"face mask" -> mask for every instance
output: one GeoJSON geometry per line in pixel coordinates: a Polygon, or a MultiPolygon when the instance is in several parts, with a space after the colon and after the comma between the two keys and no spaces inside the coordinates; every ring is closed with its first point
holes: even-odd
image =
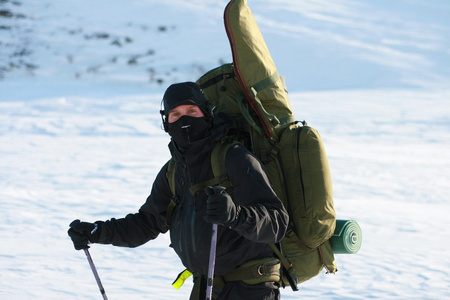
{"type": "Polygon", "coordinates": [[[168,123],[168,132],[178,147],[185,150],[189,148],[193,142],[197,141],[205,137],[211,127],[211,121],[207,118],[203,117],[197,118],[189,116],[183,116],[176,121],[172,123],[168,123]]]}

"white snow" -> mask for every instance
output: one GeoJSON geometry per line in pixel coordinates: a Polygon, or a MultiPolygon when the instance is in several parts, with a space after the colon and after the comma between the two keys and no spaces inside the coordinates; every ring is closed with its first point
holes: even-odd
{"type": "MultiPolygon", "coordinates": [[[[32,70],[21,68],[6,73],[0,84],[0,299],[102,299],[83,251],[75,251],[66,231],[74,218],[91,221],[123,216],[136,210],[144,203],[156,174],[169,157],[167,136],[161,128],[159,110],[163,91],[171,82],[195,79],[205,71],[232,59],[222,23],[222,13],[227,1],[162,1],[134,0],[126,2],[114,0],[80,1],[67,0],[63,2],[53,1],[3,1],[0,7],[24,14],[26,18],[0,19],[10,30],[0,29],[0,57],[2,62],[12,58],[13,49],[25,47],[33,52],[21,58],[38,66],[32,70]],[[86,39],[95,33],[109,33],[108,39],[86,39]],[[122,43],[122,47],[111,45],[115,39],[122,43]],[[129,60],[137,57],[137,64],[128,64],[129,60]]],[[[450,296],[449,204],[450,136],[450,39],[449,2],[442,0],[414,1],[330,1],[248,0],[281,74],[286,76],[291,103],[297,118],[318,129],[325,143],[332,171],[337,218],[357,220],[363,231],[362,249],[356,255],[335,255],[339,270],[335,275],[322,274],[301,285],[299,292],[282,289],[282,299],[408,299],[444,299],[450,296]]],[[[170,285],[183,267],[169,245],[168,235],[162,235],[155,240],[133,249],[94,244],[90,250],[109,299],[187,299],[192,285],[190,279],[178,292],[170,285]]]]}

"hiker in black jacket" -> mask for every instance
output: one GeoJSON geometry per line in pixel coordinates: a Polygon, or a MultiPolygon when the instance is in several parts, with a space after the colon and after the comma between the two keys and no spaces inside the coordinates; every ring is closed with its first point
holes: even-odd
{"type": "Polygon", "coordinates": [[[211,153],[215,145],[224,139],[233,127],[225,116],[213,115],[209,103],[198,86],[191,82],[172,84],[164,94],[163,126],[172,138],[169,147],[176,166],[175,194],[178,202],[171,213],[167,213],[173,195],[167,174],[168,163],[162,167],[154,182],[150,195],[137,213],[129,214],[125,218],[90,223],[77,220],[73,221],[68,232],[77,250],[89,248],[88,243],[112,244],[117,246],[138,247],[170,229],[171,244],[186,268],[194,274],[194,288],[190,299],[205,299],[206,280],[212,231],[211,223],[219,224],[215,267],[214,292],[219,300],[224,299],[279,299],[278,283],[279,275],[279,264],[267,243],[278,243],[283,237],[288,225],[288,214],[270,185],[269,180],[259,160],[241,144],[234,145],[226,152],[225,163],[226,171],[233,188],[233,198],[220,186],[215,186],[209,196],[202,190],[193,194],[189,188],[214,177],[211,162],[211,153]]]}

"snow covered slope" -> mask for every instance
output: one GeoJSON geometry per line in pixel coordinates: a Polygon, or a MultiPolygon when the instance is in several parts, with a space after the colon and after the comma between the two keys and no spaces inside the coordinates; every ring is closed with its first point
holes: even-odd
{"type": "MultiPolygon", "coordinates": [[[[0,4],[1,15],[0,74],[7,78],[20,78],[34,74],[40,80],[53,82],[55,78],[95,83],[112,82],[121,86],[133,83],[138,86],[162,88],[171,82],[196,78],[205,71],[232,60],[222,21],[223,9],[228,1],[169,1],[131,0],[126,3],[116,0],[44,1],[3,0],[0,4]]],[[[322,0],[310,1],[275,0],[253,1],[249,3],[264,35],[281,74],[285,75],[290,91],[318,89],[441,87],[447,85],[450,74],[450,43],[448,38],[450,6],[446,0],[417,1],[413,0],[383,1],[322,0]]]]}

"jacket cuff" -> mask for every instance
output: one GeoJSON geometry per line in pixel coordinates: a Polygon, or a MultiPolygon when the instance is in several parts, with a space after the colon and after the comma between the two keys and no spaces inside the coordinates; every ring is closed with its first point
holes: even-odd
{"type": "Polygon", "coordinates": [[[238,205],[236,206],[237,212],[237,216],[234,222],[230,224],[229,228],[232,229],[237,229],[238,231],[247,230],[244,228],[239,228],[241,227],[245,227],[244,224],[247,220],[249,215],[249,209],[243,206],[238,205]]]}

